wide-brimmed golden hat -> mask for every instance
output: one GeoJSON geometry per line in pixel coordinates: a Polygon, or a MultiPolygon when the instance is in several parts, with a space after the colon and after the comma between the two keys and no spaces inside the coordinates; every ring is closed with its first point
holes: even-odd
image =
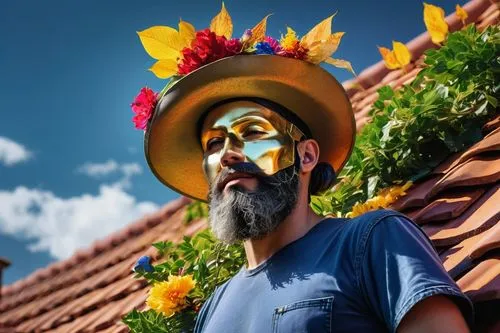
{"type": "MultiPolygon", "coordinates": [[[[193,37],[201,41],[190,42],[191,48],[184,47],[180,49],[180,58],[175,58],[177,67],[165,70],[160,60],[150,69],[159,76],[184,74],[160,94],[150,119],[145,117],[142,107],[147,99],[152,100],[157,95],[142,93],[141,100],[132,105],[136,114],[135,123],[145,126],[145,155],[151,170],[160,181],[176,191],[193,198],[206,201],[209,187],[202,168],[203,153],[200,140],[199,119],[214,104],[228,99],[251,97],[263,98],[280,104],[294,113],[309,127],[313,138],[318,141],[320,148],[320,161],[330,163],[338,174],[346,162],[354,145],[355,123],[350,103],[341,84],[328,72],[318,65],[321,60],[350,69],[348,62],[329,58],[336,47],[332,48],[332,40],[340,41],[339,33],[331,34],[330,29],[332,16],[321,22],[299,41],[291,28],[279,44],[268,37],[263,37],[262,27],[267,17],[251,30],[247,30],[239,41],[241,50],[248,49],[229,56],[227,51],[221,59],[214,60],[190,70],[185,70],[194,62],[191,58],[197,47],[196,42],[203,44],[210,35],[222,44],[239,42],[225,35],[227,29],[216,20],[225,14],[225,7],[212,21],[211,30],[205,30],[193,37]],[[248,42],[258,34],[262,35],[248,46],[248,42]],[[294,49],[286,48],[291,44],[294,49]],[[286,39],[293,33],[293,38],[286,39]]],[[[140,37],[148,53],[153,56],[158,56],[144,36],[150,37],[154,34],[141,32],[140,37]]],[[[181,21],[178,33],[182,40],[183,25],[187,23],[181,21]]]]}

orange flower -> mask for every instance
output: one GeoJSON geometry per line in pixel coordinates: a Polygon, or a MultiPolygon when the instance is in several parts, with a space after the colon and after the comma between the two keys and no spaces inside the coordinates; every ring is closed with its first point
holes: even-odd
{"type": "Polygon", "coordinates": [[[465,22],[468,17],[468,15],[466,11],[459,5],[457,3],[456,8],[456,12],[457,17],[459,17],[465,27],[465,22]]]}
{"type": "Polygon", "coordinates": [[[444,11],[442,8],[432,5],[424,3],[424,22],[429,33],[431,37],[433,43],[439,44],[445,40],[448,33],[448,26],[445,20],[444,11]]]}
{"type": "Polygon", "coordinates": [[[154,284],[149,293],[146,303],[148,306],[158,312],[160,312],[169,317],[183,309],[187,306],[186,297],[191,290],[195,287],[195,282],[192,277],[192,275],[180,276],[176,276],[170,275],[168,280],[154,284]]]}
{"type": "Polygon", "coordinates": [[[393,41],[393,49],[392,51],[387,48],[383,47],[379,47],[379,51],[384,61],[387,68],[390,69],[394,69],[403,68],[410,63],[411,59],[411,54],[405,44],[401,43],[402,42],[393,41]]]}

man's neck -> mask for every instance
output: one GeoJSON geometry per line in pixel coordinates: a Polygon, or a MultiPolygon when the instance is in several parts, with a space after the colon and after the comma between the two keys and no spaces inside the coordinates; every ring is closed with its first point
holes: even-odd
{"type": "Polygon", "coordinates": [[[254,268],[270,257],[279,250],[290,243],[302,237],[314,226],[319,222],[322,218],[314,213],[307,203],[307,200],[300,200],[297,204],[293,211],[273,232],[260,239],[251,239],[244,242],[244,246],[248,264],[248,269],[254,268]]]}

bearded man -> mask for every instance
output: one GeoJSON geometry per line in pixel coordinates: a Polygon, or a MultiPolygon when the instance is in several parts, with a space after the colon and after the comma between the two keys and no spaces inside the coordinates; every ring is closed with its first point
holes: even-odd
{"type": "MultiPolygon", "coordinates": [[[[306,62],[307,49],[297,45],[295,53],[278,48],[268,37],[247,52],[210,61],[210,45],[217,45],[219,55],[225,39],[204,30],[184,53],[182,78],[166,90],[148,123],[145,138],[146,157],[153,172],[164,184],[183,194],[210,203],[209,222],[215,236],[225,243],[243,242],[247,263],[235,276],[218,288],[204,305],[198,315],[195,332],[217,333],[230,332],[467,332],[472,315],[472,305],[445,271],[430,241],[418,226],[402,214],[389,210],[374,211],[355,218],[324,218],[315,214],[309,206],[310,197],[331,188],[338,173],[345,164],[353,147],[356,130],[351,105],[342,87],[333,76],[316,64],[306,62]],[[207,63],[188,72],[185,68],[201,59],[207,63]],[[258,49],[271,50],[273,54],[262,55],[248,54],[258,49]]],[[[244,50],[248,40],[242,38],[239,46],[231,39],[231,50],[244,50]]]]}

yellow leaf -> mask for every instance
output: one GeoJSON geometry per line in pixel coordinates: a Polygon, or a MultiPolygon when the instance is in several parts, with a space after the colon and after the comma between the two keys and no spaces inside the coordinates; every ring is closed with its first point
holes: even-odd
{"type": "Polygon", "coordinates": [[[164,26],[154,26],[138,33],[140,39],[147,53],[155,59],[171,59],[175,60],[179,55],[183,45],[176,30],[170,27],[164,26]]]}
{"type": "Polygon", "coordinates": [[[328,58],[324,61],[327,63],[339,68],[345,69],[349,71],[355,76],[356,76],[356,74],[350,62],[345,60],[340,59],[328,58]]]}
{"type": "Polygon", "coordinates": [[[400,68],[400,64],[397,60],[394,52],[384,47],[378,47],[380,53],[383,59],[385,64],[388,69],[395,69],[400,68]]]}
{"type": "Polygon", "coordinates": [[[466,11],[461,6],[457,4],[456,7],[456,13],[457,17],[459,17],[463,24],[464,26],[465,24],[465,22],[468,17],[468,15],[466,11]]]}
{"type": "Polygon", "coordinates": [[[301,41],[301,45],[302,45],[308,48],[314,43],[320,41],[325,41],[330,37],[331,33],[332,18],[337,14],[335,14],[325,19],[310,30],[307,34],[302,37],[301,41]]]}
{"type": "Polygon", "coordinates": [[[439,44],[445,40],[448,33],[448,26],[444,18],[444,10],[439,7],[425,3],[424,4],[424,22],[429,33],[431,37],[433,43],[439,44]]]}
{"type": "Polygon", "coordinates": [[[196,33],[193,25],[185,21],[180,20],[179,25],[179,34],[182,41],[184,45],[183,46],[185,47],[189,47],[191,43],[195,38],[196,33]]]}
{"type": "Polygon", "coordinates": [[[225,7],[224,3],[222,3],[222,7],[220,12],[212,20],[210,26],[210,30],[216,34],[220,36],[224,36],[228,39],[230,39],[232,35],[233,30],[233,26],[231,18],[225,7]]]}
{"type": "Polygon", "coordinates": [[[341,39],[345,32],[338,32],[333,34],[332,34],[325,40],[315,42],[310,46],[308,54],[308,61],[315,64],[318,64],[324,61],[332,55],[337,49],[340,43],[341,39]]]}
{"type": "Polygon", "coordinates": [[[252,33],[252,34],[248,40],[245,44],[246,45],[250,45],[250,46],[257,42],[264,40],[266,32],[267,21],[268,17],[272,14],[268,14],[270,15],[265,16],[260,22],[251,29],[252,33]]]}
{"type": "Polygon", "coordinates": [[[163,59],[165,60],[160,60],[155,63],[150,69],[158,78],[164,79],[168,78],[177,73],[178,68],[177,66],[177,62],[173,60],[169,59],[163,59]]]}
{"type": "Polygon", "coordinates": [[[403,67],[409,64],[411,60],[411,54],[405,44],[401,43],[402,42],[393,41],[393,51],[396,59],[402,68],[403,67]]]}

